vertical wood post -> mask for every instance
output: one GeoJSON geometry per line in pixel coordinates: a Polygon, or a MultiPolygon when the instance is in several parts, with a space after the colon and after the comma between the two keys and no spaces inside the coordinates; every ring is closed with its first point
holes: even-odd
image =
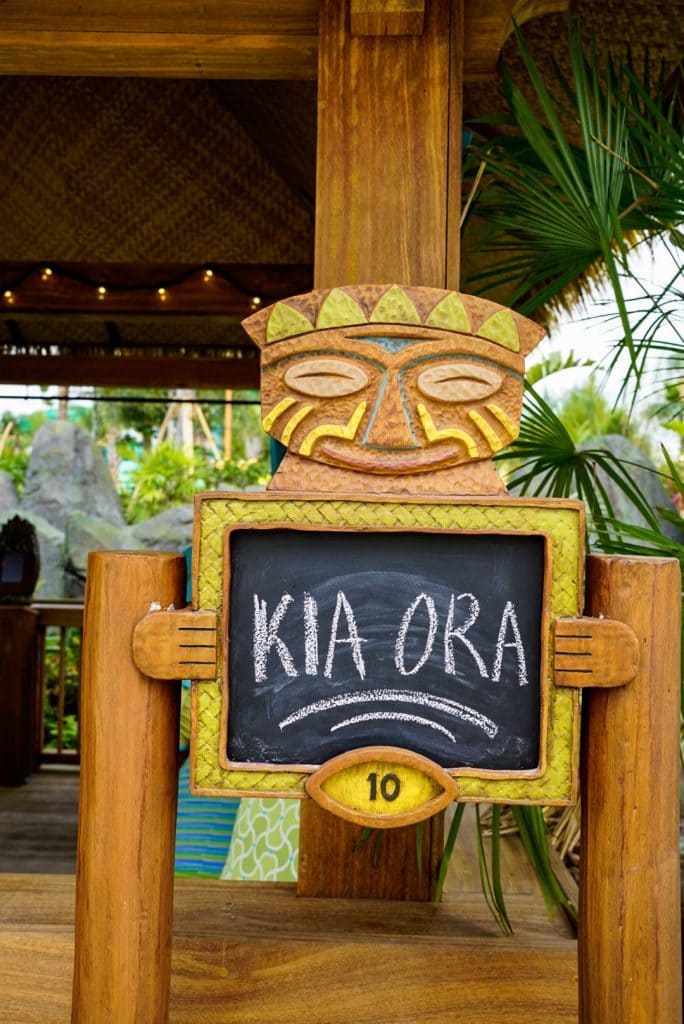
{"type": "MultiPolygon", "coordinates": [[[[314,286],[320,288],[371,282],[458,288],[460,246],[461,108],[463,53],[463,0],[432,0],[426,5],[422,34],[407,36],[354,36],[351,29],[350,4],[345,0],[322,0],[319,38],[318,131],[314,286]]],[[[354,841],[360,831],[308,801],[303,807],[300,843],[298,894],[310,896],[345,896],[429,900],[434,896],[437,867],[443,846],[443,814],[425,823],[423,834],[423,876],[417,870],[415,827],[393,830],[377,868],[373,866],[373,842],[354,854],[354,841]]]]}
{"type": "Polygon", "coordinates": [[[81,772],[76,903],[76,937],[72,1024],[167,1024],[169,995],[179,711],[179,690],[173,683],[153,681],[139,672],[132,659],[132,631],[154,603],[184,605],[185,562],[182,554],[98,552],[89,554],[83,641],[81,722],[81,772]]]}
{"type": "Polygon", "coordinates": [[[432,0],[426,5],[423,34],[408,36],[352,36],[349,0],[322,0],[319,38],[318,125],[314,285],[319,288],[375,282],[457,288],[459,251],[463,5],[461,0],[432,0]]]}
{"type": "Polygon", "coordinates": [[[588,615],[614,618],[631,626],[640,642],[641,660],[637,677],[623,688],[589,691],[585,694],[582,778],[582,839],[579,943],[581,1024],[606,1024],[609,1020],[626,1024],[675,1024],[682,1021],[679,876],[679,782],[680,576],[678,562],[669,559],[595,556],[588,559],[588,615]]]}

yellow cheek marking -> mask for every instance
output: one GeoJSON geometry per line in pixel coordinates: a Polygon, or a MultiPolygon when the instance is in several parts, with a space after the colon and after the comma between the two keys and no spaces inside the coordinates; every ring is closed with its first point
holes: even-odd
{"type": "Polygon", "coordinates": [[[278,418],[284,411],[296,403],[296,399],[292,397],[285,397],[263,418],[262,423],[264,429],[268,434],[278,418]]]}
{"type": "Polygon", "coordinates": [[[503,409],[494,403],[486,404],[486,409],[499,421],[509,435],[511,441],[516,439],[520,429],[519,424],[513,422],[503,409]]]}
{"type": "Polygon", "coordinates": [[[492,428],[475,410],[471,410],[468,414],[469,418],[476,426],[485,438],[491,449],[494,454],[504,447],[503,443],[492,428]]]}
{"type": "Polygon", "coordinates": [[[280,440],[284,446],[288,446],[293,433],[296,428],[302,421],[311,412],[314,407],[311,405],[304,405],[288,421],[281,435],[280,440]]]}
{"type": "Polygon", "coordinates": [[[469,434],[457,428],[453,428],[437,429],[432,418],[423,403],[417,403],[417,410],[427,439],[429,443],[447,439],[453,439],[461,441],[465,446],[469,456],[472,458],[479,458],[479,451],[477,445],[469,434]]]}
{"type": "Polygon", "coordinates": [[[349,440],[353,440],[358,430],[366,409],[367,403],[363,402],[357,406],[346,425],[324,424],[313,429],[305,437],[299,449],[300,455],[309,456],[315,444],[321,437],[337,437],[349,440]]]}

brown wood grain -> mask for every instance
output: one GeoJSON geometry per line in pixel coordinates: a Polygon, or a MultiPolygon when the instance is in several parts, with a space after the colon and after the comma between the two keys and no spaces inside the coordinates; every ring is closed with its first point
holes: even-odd
{"type": "Polygon", "coordinates": [[[132,643],[133,659],[139,670],[151,678],[160,680],[195,679],[214,679],[216,675],[217,653],[217,613],[186,610],[165,611],[159,610],[148,614],[138,622],[134,629],[132,643]]]}
{"type": "Polygon", "coordinates": [[[641,658],[635,680],[619,689],[589,691],[585,696],[585,726],[582,767],[582,847],[580,893],[580,999],[582,1024],[605,1024],[610,1021],[634,1024],[676,1023],[682,1020],[679,874],[679,712],[681,579],[676,560],[594,555],[588,559],[587,588],[589,614],[616,619],[629,625],[638,638],[641,658]]]}
{"type": "Polygon", "coordinates": [[[377,841],[381,846],[380,851],[376,846],[377,833],[359,848],[355,848],[361,834],[360,826],[336,817],[309,799],[302,803],[297,891],[299,896],[428,901],[434,898],[438,867],[443,848],[443,812],[429,819],[422,825],[422,871],[418,870],[416,825],[384,831],[377,841]]]}
{"type": "Polygon", "coordinates": [[[166,0],[161,10],[158,0],[57,0],[3,0],[2,21],[6,27],[29,30],[59,30],[67,25],[72,31],[87,30],[100,33],[127,32],[268,34],[317,34],[318,5],[317,0],[206,0],[199,4],[194,0],[166,0]]]}
{"type": "Polygon", "coordinates": [[[554,624],[554,682],[556,686],[593,688],[623,686],[634,679],[638,669],[640,653],[638,640],[633,630],[624,623],[605,618],[582,617],[573,619],[557,619],[554,624]]]}
{"type": "Polygon", "coordinates": [[[175,387],[259,389],[259,362],[255,352],[255,358],[195,358],[163,356],[89,356],[85,358],[66,356],[13,355],[0,360],[0,382],[7,383],[77,386],[170,388],[175,387]]]}
{"type": "MultiPolygon", "coordinates": [[[[321,6],[319,65],[319,112],[315,260],[314,276],[316,288],[376,281],[445,287],[447,216],[446,203],[449,140],[449,91],[451,56],[450,18],[452,4],[447,0],[434,0],[427,6],[423,35],[407,37],[353,37],[349,30],[346,5],[333,0],[324,0],[321,6]]],[[[460,143],[461,125],[451,126],[460,143]]]]}
{"type": "MultiPolygon", "coordinates": [[[[88,0],[84,4],[71,0],[3,0],[0,28],[0,70],[3,74],[140,75],[151,77],[199,77],[261,79],[313,79],[317,73],[318,31],[318,0],[213,0],[198,5],[194,0],[175,0],[160,11],[158,0],[122,0],[88,0]]],[[[466,6],[464,70],[466,81],[490,80],[495,74],[500,49],[511,29],[511,13],[521,25],[532,17],[567,9],[567,0],[488,0],[488,4],[469,2],[466,6]]],[[[411,0],[394,0],[405,5],[411,0]]]]}
{"type": "MultiPolygon", "coordinates": [[[[439,907],[409,903],[322,901],[296,898],[292,886],[180,880],[176,884],[170,1020],[173,1024],[293,1024],[342,1024],[370,1018],[379,1024],[502,1024],[577,1024],[576,945],[560,921],[550,924],[540,895],[513,893],[508,900],[509,912],[519,929],[514,943],[500,935],[479,892],[462,892],[439,907]]],[[[73,951],[73,878],[16,875],[0,877],[0,1024],[66,1024],[69,1020],[69,988],[73,951]]]]}
{"type": "Polygon", "coordinates": [[[7,29],[0,28],[0,75],[77,75],[81,76],[234,79],[312,79],[316,77],[317,57],[317,35],[191,33],[114,31],[110,32],[7,29]]]}
{"type": "Polygon", "coordinates": [[[132,636],[136,623],[148,612],[151,602],[183,604],[185,568],[183,555],[96,551],[89,554],[81,685],[81,785],[77,865],[76,938],[72,1024],[167,1024],[170,960],[179,714],[179,687],[158,685],[139,672],[132,658],[132,636]]]}
{"type": "Polygon", "coordinates": [[[351,0],[350,13],[350,27],[353,35],[419,35],[423,31],[425,12],[425,0],[351,0]]]}

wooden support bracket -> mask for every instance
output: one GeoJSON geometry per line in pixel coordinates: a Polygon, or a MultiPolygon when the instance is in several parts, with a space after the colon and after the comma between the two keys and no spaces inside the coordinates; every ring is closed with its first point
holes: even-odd
{"type": "Polygon", "coordinates": [[[554,668],[555,686],[605,688],[622,686],[634,680],[638,670],[640,654],[638,641],[634,632],[628,625],[611,619],[582,617],[555,620],[554,668]]]}
{"type": "Polygon", "coordinates": [[[350,22],[351,34],[355,36],[380,36],[421,35],[423,31],[425,11],[425,0],[351,0],[350,22]]]}
{"type": "Polygon", "coordinates": [[[133,635],[133,659],[138,669],[151,678],[165,680],[188,678],[199,680],[211,680],[216,677],[217,655],[217,615],[213,612],[202,612],[190,610],[158,610],[149,612],[136,626],[133,635]]]}

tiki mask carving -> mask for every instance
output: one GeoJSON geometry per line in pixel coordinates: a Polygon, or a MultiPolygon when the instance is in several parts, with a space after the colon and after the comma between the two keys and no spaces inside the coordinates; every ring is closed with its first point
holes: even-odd
{"type": "Polygon", "coordinates": [[[437,289],[372,285],[316,291],[281,302],[250,317],[243,325],[262,350],[262,409],[264,430],[299,456],[349,470],[380,474],[411,474],[488,459],[518,436],[523,386],[524,356],[534,348],[543,334],[541,327],[503,307],[475,297],[437,289]]]}

